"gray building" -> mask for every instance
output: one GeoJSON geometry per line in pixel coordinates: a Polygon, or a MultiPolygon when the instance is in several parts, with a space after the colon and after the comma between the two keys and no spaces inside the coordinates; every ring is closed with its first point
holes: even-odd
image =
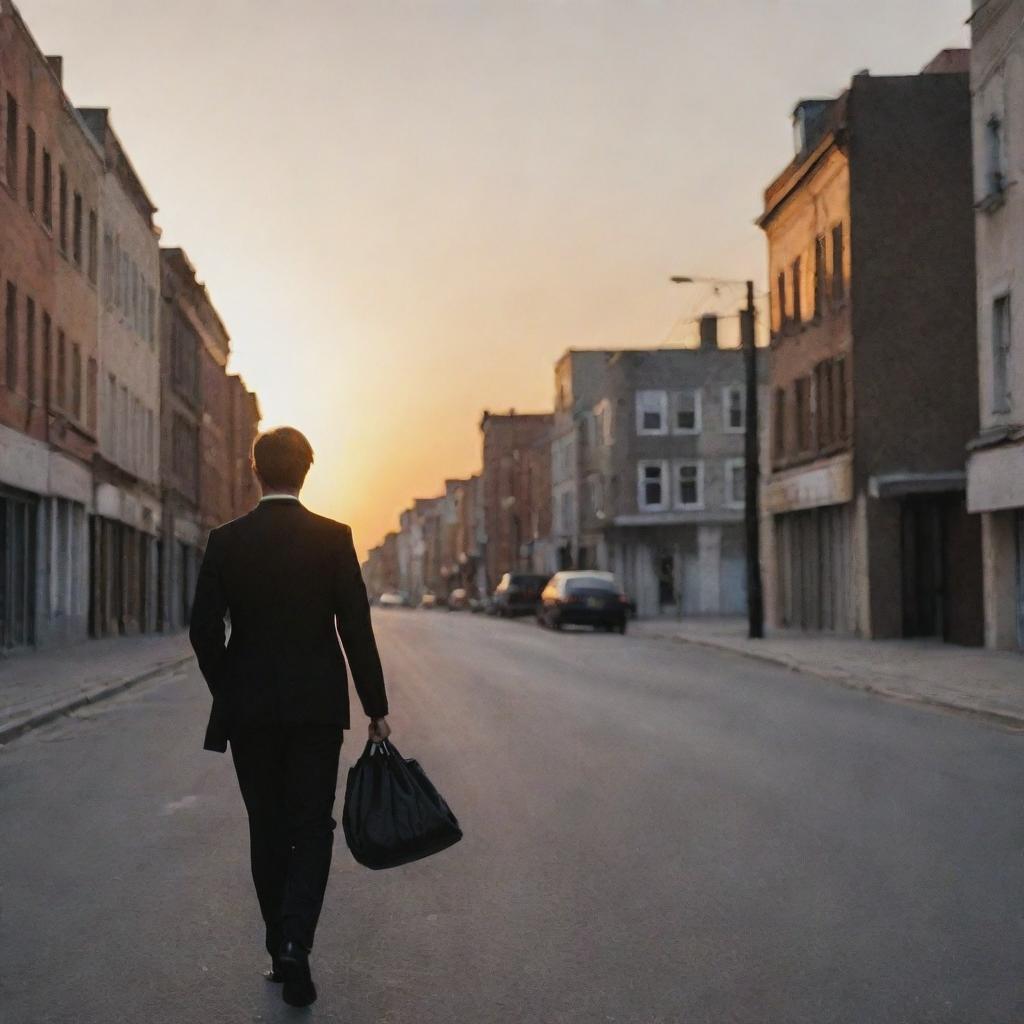
{"type": "Polygon", "coordinates": [[[742,351],[718,346],[716,317],[701,320],[700,345],[694,348],[609,351],[569,351],[556,365],[556,409],[552,451],[553,536],[557,567],[600,568],[615,572],[628,595],[636,602],[638,615],[729,615],[742,613],[746,604],[745,551],[743,530],[745,397],[742,351]]]}

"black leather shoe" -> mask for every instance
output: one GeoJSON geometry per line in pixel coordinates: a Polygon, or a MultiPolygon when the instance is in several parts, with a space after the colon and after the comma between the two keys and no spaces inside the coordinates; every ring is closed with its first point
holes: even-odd
{"type": "Polygon", "coordinates": [[[295,1007],[305,1007],[311,1005],[317,999],[317,993],[311,977],[308,959],[308,952],[299,944],[293,941],[286,941],[283,945],[277,961],[277,969],[284,981],[282,994],[283,1000],[289,1005],[295,1007]]]}

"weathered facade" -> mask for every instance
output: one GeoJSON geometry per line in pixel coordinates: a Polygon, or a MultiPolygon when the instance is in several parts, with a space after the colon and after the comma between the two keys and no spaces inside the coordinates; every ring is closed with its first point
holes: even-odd
{"type": "Polygon", "coordinates": [[[614,571],[642,617],[666,613],[683,616],[740,614],[746,605],[743,523],[745,401],[743,356],[738,347],[718,348],[716,318],[705,317],[698,346],[693,348],[567,353],[556,366],[556,423],[559,427],[552,451],[555,510],[554,535],[558,564],[552,568],[596,568],[614,571]]]}
{"type": "Polygon", "coordinates": [[[866,637],[937,636],[965,644],[980,641],[980,539],[977,523],[966,514],[964,449],[977,424],[973,236],[971,200],[970,101],[964,54],[946,52],[920,75],[896,77],[857,76],[839,99],[802,101],[795,110],[797,153],[792,163],[767,188],[760,223],[768,238],[772,333],[770,355],[769,467],[764,484],[766,593],[769,619],[775,625],[861,634],[866,637]]]}
{"type": "Polygon", "coordinates": [[[62,88],[60,58],[45,58],[11,3],[0,1],[0,300],[3,310],[0,356],[0,649],[63,643],[84,638],[88,628],[88,518],[93,509],[91,464],[96,445],[97,403],[98,263],[94,229],[102,188],[102,155],[62,88]]]}
{"type": "Polygon", "coordinates": [[[506,571],[544,571],[550,559],[547,543],[551,527],[551,431],[553,419],[551,414],[520,414],[513,410],[506,414],[484,413],[481,423],[483,446],[481,480],[485,537],[486,590],[491,592],[506,571]]]}
{"type": "Polygon", "coordinates": [[[1024,270],[1020,241],[1024,234],[1024,196],[1019,183],[1024,180],[1024,42],[1019,29],[1024,17],[1023,0],[996,0],[983,4],[975,0],[972,20],[971,79],[973,98],[974,196],[977,254],[977,305],[980,430],[970,444],[968,467],[968,504],[971,512],[979,513],[982,525],[986,645],[995,648],[1024,650],[1024,287],[1015,277],[1024,270]]]}
{"type": "Polygon", "coordinates": [[[161,515],[159,477],[160,352],[158,343],[159,233],[153,221],[155,209],[111,126],[108,110],[84,109],[78,112],[104,156],[98,220],[90,210],[90,253],[98,247],[99,273],[98,445],[94,461],[94,511],[90,521],[90,629],[95,636],[155,630],[158,623],[158,547],[161,515]]]}

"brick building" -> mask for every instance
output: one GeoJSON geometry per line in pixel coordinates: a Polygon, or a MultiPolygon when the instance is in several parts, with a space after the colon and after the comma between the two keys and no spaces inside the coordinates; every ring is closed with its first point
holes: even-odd
{"type": "Polygon", "coordinates": [[[1024,177],[1024,41],[1018,29],[1024,19],[1024,0],[1003,0],[984,4],[973,0],[971,74],[973,100],[974,189],[977,253],[977,299],[980,431],[970,443],[968,470],[969,510],[978,514],[982,524],[986,645],[995,648],[1024,650],[1024,284],[1016,281],[1017,270],[1024,271],[1020,241],[1024,234],[1024,197],[1018,184],[1024,177]]]}
{"type": "Polygon", "coordinates": [[[770,469],[764,483],[766,583],[769,618],[774,624],[857,634],[868,637],[937,636],[966,644],[980,641],[980,540],[977,522],[966,515],[964,450],[977,425],[970,95],[964,54],[947,53],[917,76],[879,77],[860,73],[838,99],[805,100],[795,107],[796,156],[766,190],[760,224],[768,238],[771,295],[770,406],[770,469]]]}
{"type": "Polygon", "coordinates": [[[513,410],[506,414],[484,413],[480,426],[483,439],[482,472],[482,506],[485,540],[486,589],[491,592],[506,571],[545,571],[550,561],[549,546],[551,523],[551,432],[553,419],[551,414],[520,414],[513,410]]]}
{"type": "Polygon", "coordinates": [[[90,535],[90,626],[94,636],[155,630],[158,622],[158,545],[160,532],[159,449],[160,362],[158,341],[159,233],[153,219],[155,209],[110,122],[106,109],[86,109],[78,111],[104,157],[98,228],[90,210],[89,235],[90,253],[99,244],[99,390],[98,445],[94,461],[94,507],[90,535]]]}
{"type": "Polygon", "coordinates": [[[43,56],[12,3],[0,1],[0,301],[3,307],[0,389],[0,649],[67,642],[85,637],[88,626],[88,517],[93,507],[91,464],[96,445],[98,349],[98,264],[97,227],[103,169],[102,154],[62,89],[60,59],[43,56]]]}

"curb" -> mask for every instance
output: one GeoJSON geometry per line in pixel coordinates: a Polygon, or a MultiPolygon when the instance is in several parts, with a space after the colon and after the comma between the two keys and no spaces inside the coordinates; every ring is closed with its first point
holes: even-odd
{"type": "Polygon", "coordinates": [[[166,661],[137,675],[98,685],[89,690],[44,706],[31,712],[25,717],[10,723],[0,724],[0,747],[30,731],[87,705],[95,704],[129,689],[136,685],[169,672],[189,662],[194,657],[190,654],[166,661]]]}
{"type": "Polygon", "coordinates": [[[917,705],[971,717],[1004,727],[1016,732],[1024,732],[1024,715],[988,710],[942,698],[890,689],[860,680],[850,674],[831,670],[819,669],[807,664],[794,662],[778,655],[740,649],[712,641],[661,633],[643,633],[649,638],[713,650],[788,669],[794,672],[825,680],[859,692],[866,693],[896,702],[911,705],[917,705]]]}

